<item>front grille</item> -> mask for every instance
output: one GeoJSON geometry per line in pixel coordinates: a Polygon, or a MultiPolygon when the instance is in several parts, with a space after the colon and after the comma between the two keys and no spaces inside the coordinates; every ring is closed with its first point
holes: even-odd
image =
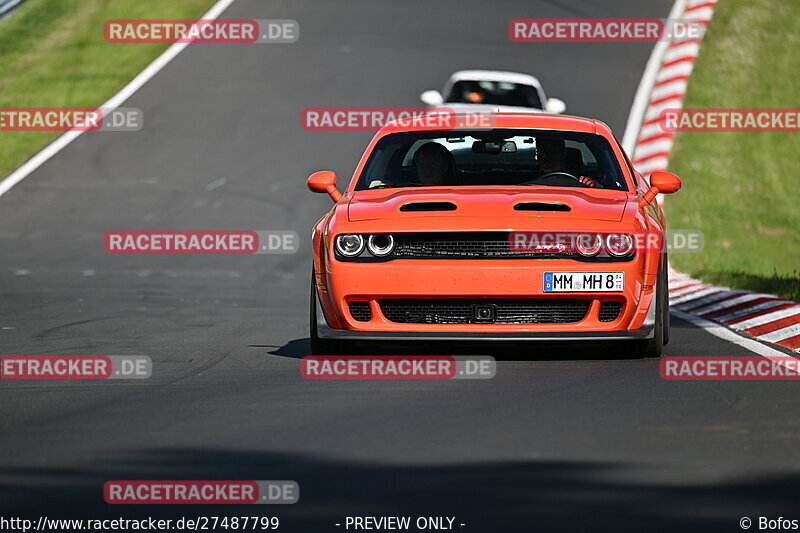
{"type": "Polygon", "coordinates": [[[549,251],[527,249],[523,247],[515,249],[512,242],[513,234],[509,232],[445,232],[441,233],[394,233],[396,245],[394,252],[390,257],[396,259],[437,259],[442,258],[455,259],[571,259],[586,262],[610,262],[631,261],[632,255],[621,258],[613,257],[603,253],[593,257],[585,257],[573,251],[561,252],[555,250],[549,251]]]}
{"type": "MultiPolygon", "coordinates": [[[[509,244],[509,233],[418,233],[416,234],[396,234],[396,245],[394,256],[398,258],[428,259],[437,258],[451,258],[455,259],[468,258],[479,258],[483,259],[496,258],[556,257],[560,254],[528,253],[512,250],[509,244]]],[[[565,254],[569,256],[574,254],[565,254]]]]}
{"type": "Polygon", "coordinates": [[[599,313],[599,320],[602,322],[609,322],[613,321],[617,319],[621,311],[622,307],[622,303],[617,301],[603,301],[601,305],[599,313]]]}
{"type": "Polygon", "coordinates": [[[388,321],[399,323],[436,324],[541,324],[578,322],[584,318],[589,308],[590,300],[584,299],[380,299],[379,304],[383,313],[388,321]],[[491,307],[493,317],[489,320],[476,318],[476,307],[481,308],[491,307]]]}
{"type": "Polygon", "coordinates": [[[368,302],[361,301],[348,302],[350,313],[354,320],[362,322],[369,322],[372,318],[371,310],[368,302]]]}

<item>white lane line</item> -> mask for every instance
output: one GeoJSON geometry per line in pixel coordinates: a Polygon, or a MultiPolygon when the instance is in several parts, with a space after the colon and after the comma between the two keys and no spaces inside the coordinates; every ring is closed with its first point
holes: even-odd
{"type": "MultiPolygon", "coordinates": [[[[151,63],[129,83],[100,107],[110,112],[122,104],[144,85],[185,48],[191,43],[185,42],[173,44],[151,63]]],[[[61,135],[0,182],[0,197],[4,194],[77,138],[83,131],[72,130],[61,135]]],[[[200,18],[206,20],[215,19],[232,4],[234,0],[219,0],[200,18]]]]}
{"type": "Polygon", "coordinates": [[[787,354],[776,349],[763,344],[753,339],[741,336],[728,328],[724,326],[703,318],[676,310],[671,310],[672,313],[679,318],[685,320],[715,336],[722,339],[733,343],[759,355],[761,355],[781,364],[779,361],[786,360],[787,354]]]}
{"type": "Polygon", "coordinates": [[[786,318],[791,316],[800,315],[800,305],[791,307],[775,311],[749,319],[743,321],[730,326],[731,327],[738,330],[743,330],[758,326],[765,325],[772,322],[786,318]]]}

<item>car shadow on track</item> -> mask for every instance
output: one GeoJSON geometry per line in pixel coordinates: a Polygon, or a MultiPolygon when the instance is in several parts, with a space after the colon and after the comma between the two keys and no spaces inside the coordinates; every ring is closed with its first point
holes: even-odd
{"type": "MultiPolygon", "coordinates": [[[[400,342],[394,341],[390,343],[357,343],[352,351],[339,355],[488,355],[502,361],[528,361],[532,360],[551,361],[631,359],[629,347],[621,343],[585,342],[462,342],[436,341],[400,342]]],[[[271,355],[294,358],[301,358],[311,354],[310,339],[300,338],[291,341],[275,350],[269,351],[271,355]]]]}
{"type": "Polygon", "coordinates": [[[737,531],[739,516],[778,516],[795,507],[800,480],[797,475],[727,479],[723,482],[655,482],[648,471],[638,471],[634,465],[586,461],[531,460],[458,462],[439,465],[338,459],[318,454],[283,453],[246,449],[197,448],[157,448],[118,453],[105,461],[60,467],[8,467],[0,470],[0,516],[34,517],[96,519],[149,517],[175,520],[180,517],[217,516],[279,516],[281,532],[340,531],[335,525],[348,516],[455,516],[458,531],[512,532],[523,531],[737,531]],[[295,480],[300,486],[300,500],[295,505],[108,505],[102,500],[105,481],[137,479],[206,480],[295,480]]]}

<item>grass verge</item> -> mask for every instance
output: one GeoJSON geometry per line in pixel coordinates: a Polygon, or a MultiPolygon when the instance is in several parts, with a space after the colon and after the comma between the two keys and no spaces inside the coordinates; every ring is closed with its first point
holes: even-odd
{"type": "MultiPolygon", "coordinates": [[[[705,236],[705,251],[695,254],[672,254],[671,263],[679,270],[713,283],[774,293],[789,299],[800,300],[800,194],[800,134],[771,132],[735,133],[678,133],[669,168],[684,179],[684,189],[666,202],[671,228],[698,228],[705,236]]],[[[800,70],[800,36],[796,21],[800,19],[800,2],[774,2],[770,0],[749,0],[745,2],[719,2],[709,27],[690,81],[684,105],[688,108],[798,108],[797,74],[800,70]]]]}
{"type": "MultiPolygon", "coordinates": [[[[0,107],[98,107],[124,86],[170,45],[166,44],[123,44],[106,42],[103,36],[103,23],[109,19],[195,19],[201,17],[214,2],[210,0],[37,0],[24,3],[0,24],[0,107]]],[[[0,132],[0,180],[58,136],[60,132],[0,132]]]]}

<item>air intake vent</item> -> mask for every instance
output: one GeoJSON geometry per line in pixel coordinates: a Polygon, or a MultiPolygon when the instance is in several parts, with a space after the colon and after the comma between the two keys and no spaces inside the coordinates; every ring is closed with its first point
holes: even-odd
{"type": "Polygon", "coordinates": [[[568,212],[572,209],[567,205],[559,203],[531,202],[526,202],[522,203],[519,203],[514,206],[514,209],[520,211],[532,211],[555,212],[568,212]]]}
{"type": "Polygon", "coordinates": [[[349,309],[352,316],[354,320],[362,322],[369,322],[372,318],[372,314],[368,302],[362,301],[354,301],[348,303],[349,309]]]}
{"type": "Polygon", "coordinates": [[[622,303],[617,301],[602,301],[599,314],[599,320],[602,322],[610,322],[616,320],[619,316],[620,312],[622,308],[622,303]]]}
{"type": "Polygon", "coordinates": [[[378,299],[382,311],[387,320],[398,323],[433,324],[473,324],[478,323],[509,324],[538,324],[573,323],[581,321],[587,313],[590,305],[590,299],[495,299],[478,298],[474,299],[378,299]],[[487,321],[477,313],[480,308],[493,309],[493,315],[487,321]]]}
{"type": "Polygon", "coordinates": [[[449,202],[417,202],[413,203],[408,203],[401,206],[399,211],[452,211],[457,209],[456,205],[449,202]]]}

